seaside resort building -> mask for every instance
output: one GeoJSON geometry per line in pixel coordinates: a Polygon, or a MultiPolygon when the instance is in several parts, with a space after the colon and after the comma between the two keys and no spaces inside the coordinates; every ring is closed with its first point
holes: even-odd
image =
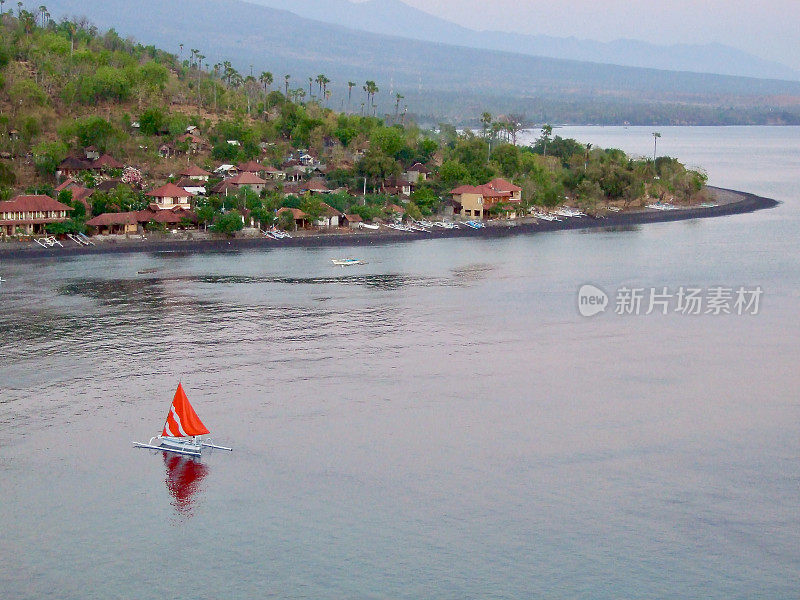
{"type": "Polygon", "coordinates": [[[451,190],[455,213],[468,217],[486,218],[491,207],[499,202],[506,204],[519,204],[521,200],[521,188],[501,178],[496,178],[485,184],[477,186],[463,185],[451,190]]]}
{"type": "Polygon", "coordinates": [[[70,211],[74,209],[45,195],[19,195],[10,200],[0,202],[0,232],[4,235],[15,235],[19,230],[29,235],[45,233],[45,225],[52,223],[68,221],[70,211]]]}

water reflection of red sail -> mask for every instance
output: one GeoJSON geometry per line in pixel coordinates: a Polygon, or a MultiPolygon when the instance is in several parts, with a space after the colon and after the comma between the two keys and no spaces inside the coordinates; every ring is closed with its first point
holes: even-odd
{"type": "Polygon", "coordinates": [[[173,498],[172,504],[180,513],[187,514],[191,513],[196,495],[201,488],[200,483],[209,471],[208,466],[193,458],[169,453],[163,454],[166,469],[166,483],[168,491],[173,498]]]}

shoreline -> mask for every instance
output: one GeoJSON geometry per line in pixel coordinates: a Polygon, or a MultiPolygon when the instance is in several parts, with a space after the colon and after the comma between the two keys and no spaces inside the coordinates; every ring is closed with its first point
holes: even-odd
{"type": "Polygon", "coordinates": [[[778,201],[746,192],[711,186],[707,186],[718,205],[713,207],[680,208],[669,212],[649,209],[609,214],[604,218],[583,217],[554,221],[527,222],[503,221],[477,230],[464,227],[457,229],[435,229],[430,232],[400,232],[381,230],[372,232],[321,233],[276,240],[264,237],[199,240],[168,239],[164,240],[109,240],[97,241],[95,246],[71,246],[44,248],[33,242],[27,243],[13,242],[0,244],[0,259],[18,259],[99,254],[176,251],[183,252],[222,252],[255,249],[290,247],[352,247],[428,239],[464,237],[496,238],[514,235],[558,231],[623,227],[652,223],[666,222],[744,214],[778,206],[778,201]]]}

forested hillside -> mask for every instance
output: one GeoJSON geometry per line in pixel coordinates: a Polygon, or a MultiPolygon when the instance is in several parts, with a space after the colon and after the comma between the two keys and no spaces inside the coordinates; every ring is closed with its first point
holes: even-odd
{"type": "MultiPolygon", "coordinates": [[[[521,148],[512,143],[524,121],[520,116],[483,114],[481,133],[459,132],[444,123],[434,131],[423,131],[400,109],[402,96],[398,95],[388,118],[377,118],[374,97],[382,90],[374,81],[348,82],[350,94],[341,113],[329,107],[331,79],[324,74],[298,80],[290,74],[279,76],[269,72],[239,73],[227,60],[210,66],[198,49],[183,47],[177,55],[121,38],[114,30],[100,31],[87,21],[53,21],[44,9],[34,12],[3,13],[0,67],[0,200],[21,192],[50,194],[78,209],[77,192],[82,205],[70,227],[80,230],[84,219],[105,212],[138,210],[148,205],[147,191],[166,182],[178,182],[188,166],[209,170],[208,192],[197,196],[192,204],[202,225],[237,222],[226,215],[247,213],[262,224],[274,223],[279,207],[298,208],[313,217],[323,212],[321,191],[328,206],[369,219],[387,218],[399,208],[415,218],[437,212],[449,203],[449,189],[464,184],[478,185],[500,176],[521,186],[523,206],[559,204],[566,195],[584,207],[598,208],[613,202],[636,204],[651,196],[686,201],[697,199],[705,177],[666,157],[656,161],[632,160],[619,151],[596,149],[556,137],[547,126],[535,147],[521,148]],[[251,189],[217,187],[226,181],[218,166],[255,160],[259,171],[270,170],[296,176],[251,189]],[[399,177],[415,165],[431,174],[404,197],[399,177]],[[73,171],[90,156],[100,156],[102,167],[73,171]],[[68,177],[77,179],[75,188],[54,189],[68,177]]],[[[499,216],[510,208],[499,202],[492,209],[499,216]]]]}

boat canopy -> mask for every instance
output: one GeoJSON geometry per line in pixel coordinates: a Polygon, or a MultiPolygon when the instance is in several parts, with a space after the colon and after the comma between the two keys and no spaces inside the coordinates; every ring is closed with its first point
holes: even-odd
{"type": "Polygon", "coordinates": [[[175,437],[189,437],[207,434],[210,432],[201,421],[191,405],[180,383],[179,383],[163,429],[162,436],[175,437]]]}

